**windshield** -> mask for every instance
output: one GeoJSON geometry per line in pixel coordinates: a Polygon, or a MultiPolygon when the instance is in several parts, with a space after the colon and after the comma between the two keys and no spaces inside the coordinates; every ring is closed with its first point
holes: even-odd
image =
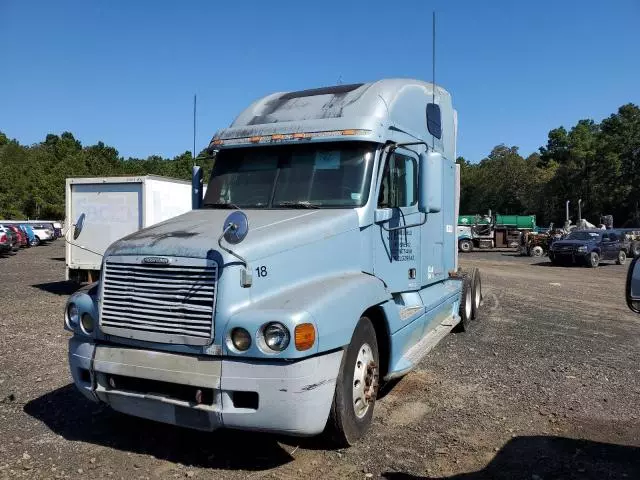
{"type": "Polygon", "coordinates": [[[569,234],[566,238],[566,240],[590,240],[599,239],[600,235],[599,233],[595,232],[590,232],[580,231],[578,232],[573,232],[569,234]]]}
{"type": "Polygon", "coordinates": [[[358,207],[364,205],[368,199],[375,148],[375,144],[359,142],[341,142],[325,144],[288,145],[222,150],[217,154],[204,200],[204,208],[331,208],[358,207]]]}

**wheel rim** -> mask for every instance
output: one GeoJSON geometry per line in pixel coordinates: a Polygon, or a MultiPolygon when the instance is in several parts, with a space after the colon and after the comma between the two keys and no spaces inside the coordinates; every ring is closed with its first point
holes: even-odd
{"type": "Polygon", "coordinates": [[[479,307],[481,302],[481,281],[478,279],[476,283],[474,299],[474,306],[476,310],[476,312],[479,307]]]}
{"type": "Polygon", "coordinates": [[[593,254],[591,258],[591,262],[593,266],[597,266],[599,262],[599,256],[598,258],[597,254],[593,254]]]}
{"type": "Polygon", "coordinates": [[[365,416],[374,402],[378,383],[378,373],[373,352],[369,344],[365,343],[360,347],[354,368],[353,385],[353,404],[356,417],[361,418],[365,416]]]}
{"type": "Polygon", "coordinates": [[[537,246],[533,248],[533,256],[538,257],[542,255],[543,251],[543,249],[539,246],[537,246]]]}
{"type": "Polygon", "coordinates": [[[465,297],[465,320],[467,320],[471,318],[472,314],[472,298],[470,290],[465,297]]]}
{"type": "Polygon", "coordinates": [[[619,254],[618,258],[620,263],[622,263],[626,260],[626,256],[622,250],[619,254]]]}

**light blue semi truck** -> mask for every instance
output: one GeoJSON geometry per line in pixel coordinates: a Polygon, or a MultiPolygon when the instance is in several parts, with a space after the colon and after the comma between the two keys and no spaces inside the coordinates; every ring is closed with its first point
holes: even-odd
{"type": "MultiPolygon", "coordinates": [[[[273,94],[255,102],[238,116],[231,126],[216,133],[209,147],[215,159],[205,198],[195,194],[193,211],[129,235],[111,245],[104,254],[100,280],[72,295],[65,308],[65,328],[74,333],[69,342],[69,364],[75,384],[86,397],[124,413],[205,431],[223,427],[301,435],[329,434],[338,445],[350,445],[362,436],[370,424],[380,383],[405,375],[452,329],[466,330],[480,306],[482,294],[479,271],[462,272],[457,265],[456,223],[460,180],[455,165],[456,115],[449,92],[438,86],[417,80],[389,79],[368,83],[273,94]]],[[[77,222],[74,237],[81,235],[82,221],[77,222]]]]}

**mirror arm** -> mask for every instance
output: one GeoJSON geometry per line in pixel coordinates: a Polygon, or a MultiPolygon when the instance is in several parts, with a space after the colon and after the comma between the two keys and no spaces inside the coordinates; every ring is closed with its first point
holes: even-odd
{"type": "Polygon", "coordinates": [[[427,214],[423,214],[423,221],[416,223],[408,225],[404,225],[395,227],[387,228],[384,225],[384,223],[381,223],[381,226],[384,230],[389,232],[394,231],[410,228],[417,227],[421,226],[425,224],[427,220],[427,214]]]}
{"type": "Polygon", "coordinates": [[[221,242],[224,237],[228,231],[237,229],[237,225],[233,223],[229,223],[222,233],[218,239],[218,244],[221,249],[232,255],[240,260],[243,264],[245,268],[248,268],[248,262],[242,257],[231,250],[223,246],[221,242]]]}
{"type": "MultiPolygon", "coordinates": [[[[63,237],[64,241],[71,245],[81,249],[100,256],[100,257],[104,257],[104,254],[102,254],[98,252],[73,242],[67,238],[69,233],[71,232],[71,227],[69,227],[65,233],[63,237]]],[[[75,224],[71,225],[75,227],[75,224]]]]}

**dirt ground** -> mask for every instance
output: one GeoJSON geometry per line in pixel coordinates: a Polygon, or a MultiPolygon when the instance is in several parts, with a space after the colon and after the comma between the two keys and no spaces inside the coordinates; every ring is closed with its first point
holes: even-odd
{"type": "Polygon", "coordinates": [[[552,267],[546,259],[521,258],[510,252],[476,252],[462,256],[462,265],[482,268],[485,300],[480,318],[467,333],[449,335],[415,370],[395,385],[376,405],[374,425],[365,439],[350,449],[329,451],[321,441],[230,431],[201,433],[125,416],[86,401],[71,385],[67,365],[67,333],[62,330],[62,310],[70,288],[64,282],[64,250],[61,240],[52,245],[24,250],[14,257],[0,258],[0,478],[111,478],[134,479],[178,478],[273,479],[279,478],[350,479],[373,478],[401,479],[434,478],[575,479],[640,478],[640,317],[628,311],[623,298],[625,267],[603,264],[597,269],[552,267]]]}

